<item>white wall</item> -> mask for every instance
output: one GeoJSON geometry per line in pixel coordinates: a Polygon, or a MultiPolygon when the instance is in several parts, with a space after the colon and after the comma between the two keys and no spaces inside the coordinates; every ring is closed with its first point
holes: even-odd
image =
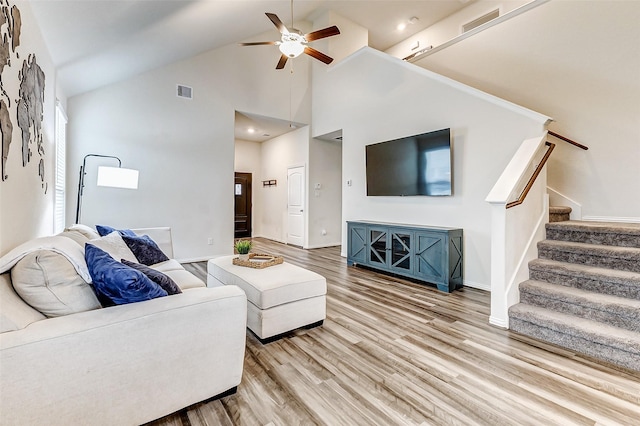
{"type": "MultiPolygon", "coordinates": [[[[339,28],[340,34],[313,43],[311,46],[316,49],[321,51],[334,59],[330,66],[334,66],[354,52],[363,47],[368,45],[368,30],[348,19],[332,11],[326,11],[318,17],[313,20],[314,28],[320,29],[335,25],[339,28]]],[[[327,65],[317,65],[321,68],[325,68],[327,65]]]]}
{"type": "Polygon", "coordinates": [[[501,16],[523,5],[531,2],[531,0],[509,0],[505,1],[487,0],[479,0],[471,3],[466,7],[418,33],[389,48],[385,52],[395,57],[402,58],[421,50],[429,46],[436,47],[460,35],[463,31],[462,26],[491,12],[498,9],[501,16]],[[419,43],[419,47],[412,51],[412,47],[419,43]]]}
{"type": "Polygon", "coordinates": [[[464,229],[465,284],[488,289],[490,284],[490,207],[484,200],[503,169],[523,140],[541,134],[548,118],[484,94],[369,48],[364,48],[326,73],[318,88],[314,78],[313,121],[314,136],[326,134],[338,129],[343,129],[343,222],[349,220],[371,220],[426,225],[460,227],[464,229]],[[450,197],[367,197],[365,187],[365,145],[443,128],[451,128],[452,134],[454,195],[450,197]],[[352,186],[346,186],[346,180],[352,180],[352,186]]]}
{"type": "MultiPolygon", "coordinates": [[[[259,202],[262,208],[259,225],[260,232],[259,236],[285,243],[287,239],[287,168],[294,166],[305,166],[309,155],[309,127],[305,126],[278,137],[269,140],[262,143],[262,156],[261,160],[262,180],[277,180],[277,185],[269,187],[257,186],[256,191],[259,195],[259,202]]],[[[305,208],[305,214],[307,222],[309,209],[305,208]]],[[[307,166],[306,170],[308,183],[308,173],[309,169],[307,166]]]]}
{"type": "Polygon", "coordinates": [[[56,74],[48,50],[34,18],[29,3],[25,1],[10,1],[9,6],[18,6],[22,20],[20,43],[15,52],[10,51],[11,64],[4,67],[2,74],[2,85],[8,96],[2,96],[8,107],[13,127],[12,138],[6,165],[8,178],[4,181],[0,181],[0,256],[17,245],[32,238],[52,234],[53,230],[53,214],[55,163],[54,131],[56,74]],[[20,81],[18,75],[24,63],[32,52],[36,57],[36,62],[45,74],[45,93],[42,128],[44,153],[43,158],[45,171],[44,180],[47,190],[42,188],[42,181],[38,172],[38,167],[41,156],[37,152],[36,143],[29,145],[32,152],[31,160],[24,168],[22,164],[22,135],[16,119],[16,101],[19,97],[20,81]]]}
{"type": "Polygon", "coordinates": [[[340,245],[342,240],[342,226],[341,222],[342,204],[342,143],[338,141],[329,141],[313,138],[310,143],[309,153],[310,163],[308,191],[309,189],[309,234],[308,247],[313,248],[340,245]],[[317,184],[321,185],[319,189],[315,188],[317,184]]]}
{"type": "MultiPolygon", "coordinates": [[[[236,110],[288,120],[290,116],[289,91],[292,87],[292,119],[297,122],[310,122],[309,57],[296,58],[295,73],[274,69],[280,54],[275,46],[241,47],[234,44],[173,64],[68,100],[69,125],[68,188],[74,194],[78,179],[77,174],[84,155],[91,153],[115,155],[121,157],[123,166],[140,169],[139,189],[135,191],[95,187],[95,169],[101,161],[92,159],[88,168],[87,185],[84,200],[82,222],[90,225],[103,223],[118,227],[172,226],[176,257],[183,260],[202,259],[216,254],[232,252],[233,228],[234,116],[236,110]],[[178,83],[194,87],[193,100],[177,99],[175,92],[178,83]],[[213,238],[214,245],[206,245],[209,237],[213,238]]],[[[67,212],[75,212],[75,198],[67,203],[67,212]]]]}
{"type": "Polygon", "coordinates": [[[261,166],[261,142],[250,141],[239,139],[235,139],[235,163],[234,172],[252,173],[252,209],[251,213],[252,223],[252,236],[261,234],[258,226],[260,223],[260,219],[262,213],[261,200],[257,193],[262,189],[261,166]]]}
{"type": "Polygon", "coordinates": [[[559,141],[548,165],[548,183],[550,187],[581,204],[583,219],[640,221],[640,101],[640,2],[551,1],[503,23],[420,60],[416,64],[551,116],[556,120],[549,128],[588,146],[590,150],[584,151],[559,141]]]}

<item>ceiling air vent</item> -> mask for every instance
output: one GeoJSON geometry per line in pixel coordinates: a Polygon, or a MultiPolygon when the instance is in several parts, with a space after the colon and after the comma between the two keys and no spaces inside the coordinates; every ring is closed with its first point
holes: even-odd
{"type": "Polygon", "coordinates": [[[465,33],[482,25],[500,16],[499,8],[492,11],[482,16],[467,23],[462,26],[462,33],[465,33]]]}
{"type": "Polygon", "coordinates": [[[182,98],[191,99],[192,99],[192,95],[193,89],[190,87],[183,85],[178,84],[177,87],[177,96],[182,98]]]}

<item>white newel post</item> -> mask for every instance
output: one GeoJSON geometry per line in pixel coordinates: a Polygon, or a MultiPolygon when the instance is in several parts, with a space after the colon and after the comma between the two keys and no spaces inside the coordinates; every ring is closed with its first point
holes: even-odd
{"type": "Polygon", "coordinates": [[[508,328],[508,321],[506,295],[507,278],[506,273],[506,213],[507,215],[506,203],[502,202],[491,203],[491,314],[489,320],[490,324],[501,327],[508,328]]]}
{"type": "Polygon", "coordinates": [[[508,308],[519,302],[518,284],[528,278],[528,262],[537,257],[537,242],[544,239],[545,230],[544,226],[548,219],[548,197],[546,193],[546,165],[542,170],[529,192],[523,203],[509,209],[505,208],[508,203],[517,199],[545,152],[546,134],[541,137],[525,140],[509,163],[485,200],[491,204],[491,311],[489,322],[498,327],[509,328],[508,308]]]}

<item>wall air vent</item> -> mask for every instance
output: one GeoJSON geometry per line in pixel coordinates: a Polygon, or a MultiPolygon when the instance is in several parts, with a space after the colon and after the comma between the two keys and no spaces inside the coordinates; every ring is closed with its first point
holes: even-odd
{"type": "Polygon", "coordinates": [[[192,95],[193,91],[192,87],[190,87],[183,85],[178,84],[177,87],[177,96],[179,97],[188,99],[192,99],[192,95]]]}
{"type": "Polygon", "coordinates": [[[498,8],[490,12],[475,19],[467,23],[462,25],[462,33],[465,33],[482,25],[500,16],[500,12],[498,8]]]}

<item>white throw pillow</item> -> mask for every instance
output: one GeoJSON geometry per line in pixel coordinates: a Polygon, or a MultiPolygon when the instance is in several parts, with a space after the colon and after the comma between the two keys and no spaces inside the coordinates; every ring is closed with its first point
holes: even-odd
{"type": "Polygon", "coordinates": [[[101,306],[91,286],[84,281],[76,271],[74,267],[64,255],[50,250],[38,250],[25,255],[11,270],[11,277],[13,286],[17,294],[29,305],[48,317],[56,317],[100,308],[101,306]]]}
{"type": "Polygon", "coordinates": [[[74,224],[64,230],[66,231],[76,231],[81,233],[86,236],[89,240],[100,238],[100,236],[97,232],[97,231],[86,225],[80,224],[74,224]]]}
{"type": "Polygon", "coordinates": [[[108,253],[113,259],[119,262],[123,259],[133,262],[138,262],[137,258],[129,248],[117,231],[96,239],[91,240],[87,243],[93,245],[108,253]]]}

